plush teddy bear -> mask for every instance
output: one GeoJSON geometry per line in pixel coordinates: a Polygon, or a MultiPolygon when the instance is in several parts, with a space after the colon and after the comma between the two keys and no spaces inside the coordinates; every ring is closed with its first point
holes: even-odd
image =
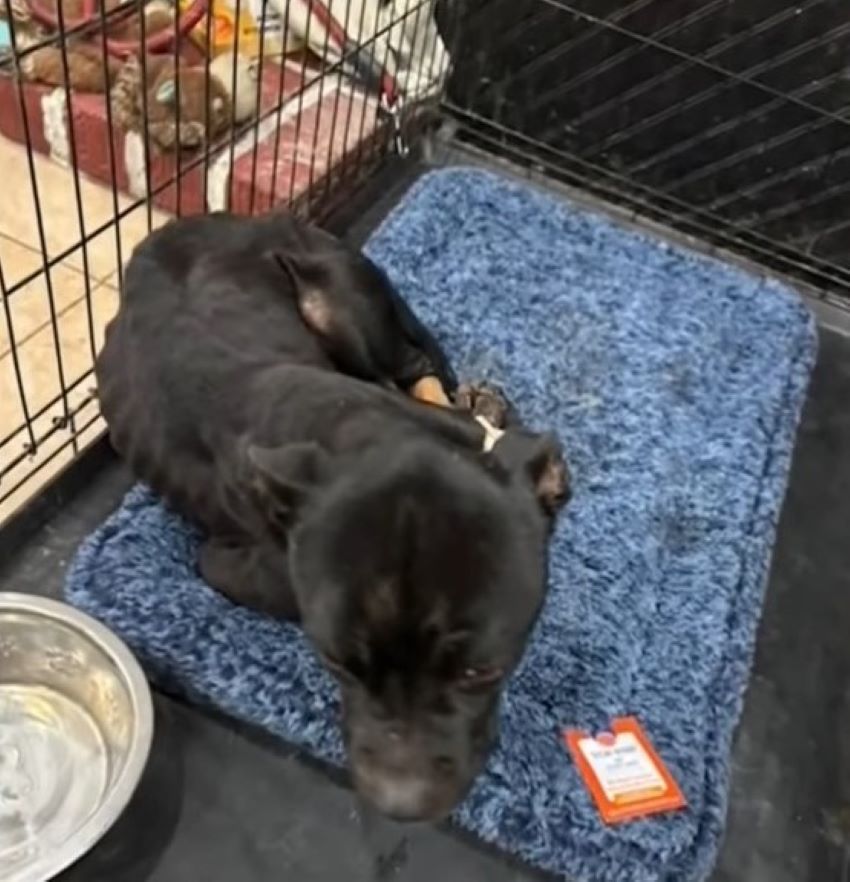
{"type": "Polygon", "coordinates": [[[145,130],[145,112],[147,116],[147,130],[152,143],[162,149],[169,150],[198,147],[225,131],[231,123],[231,102],[227,89],[217,78],[210,76],[207,88],[207,75],[203,65],[190,65],[181,59],[175,76],[174,56],[146,55],[144,68],[145,78],[143,83],[143,68],[138,58],[131,57],[126,60],[112,89],[110,98],[114,122],[126,130],[140,132],[145,130]],[[208,132],[204,96],[208,95],[208,132]],[[179,96],[179,124],[177,109],[179,96]]]}
{"type": "Polygon", "coordinates": [[[181,60],[179,66],[179,81],[175,81],[173,56],[146,55],[145,60],[146,80],[144,86],[145,100],[142,89],[142,65],[136,58],[128,59],[118,76],[111,93],[113,121],[127,130],[140,132],[144,130],[144,115],[147,110],[148,132],[152,143],[162,149],[169,150],[198,147],[220,135],[232,125],[250,118],[257,112],[257,83],[255,66],[246,58],[229,53],[219,57],[209,64],[209,85],[204,64],[191,65],[181,60]],[[209,97],[208,128],[204,100],[205,93],[209,97]],[[177,108],[178,91],[180,101],[179,132],[177,108]],[[236,84],[233,90],[234,70],[236,84]]]}
{"type": "MultiPolygon", "coordinates": [[[[115,81],[122,66],[121,61],[108,53],[105,59],[100,33],[70,39],[66,47],[66,62],[63,63],[61,47],[55,44],[41,46],[24,55],[20,62],[21,75],[28,81],[54,86],[68,85],[75,91],[84,92],[107,93],[115,81]]],[[[38,43],[47,41],[52,34],[49,30],[35,21],[25,0],[13,0],[11,7],[15,30],[15,43],[19,52],[38,43]]],[[[145,4],[145,34],[151,36],[174,25],[174,10],[168,0],[151,0],[145,4]]],[[[137,14],[108,20],[106,34],[109,39],[141,44],[142,25],[137,14]]],[[[82,0],[61,0],[63,15],[69,21],[77,20],[83,11],[82,0]]],[[[105,0],[105,13],[114,8],[121,0],[105,0]]],[[[47,0],[47,7],[56,15],[59,0],[47,0]]]]}
{"type": "MultiPolygon", "coordinates": [[[[105,93],[117,74],[120,64],[117,60],[108,56],[104,66],[103,53],[98,47],[84,43],[72,43],[66,49],[67,64],[67,83],[74,91],[83,92],[105,93]]],[[[22,74],[27,81],[40,83],[53,86],[63,86],[66,82],[65,69],[60,48],[52,45],[37,48],[23,57],[20,64],[22,74]]]]}

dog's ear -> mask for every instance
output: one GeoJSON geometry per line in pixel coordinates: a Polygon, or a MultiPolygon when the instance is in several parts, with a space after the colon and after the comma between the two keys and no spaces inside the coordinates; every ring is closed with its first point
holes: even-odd
{"type": "Polygon", "coordinates": [[[245,451],[250,486],[260,504],[268,523],[274,528],[284,531],[291,525],[298,512],[313,491],[327,477],[329,457],[315,442],[289,444],[272,448],[248,444],[245,451]]]}
{"type": "Polygon", "coordinates": [[[542,509],[548,516],[552,517],[568,502],[571,492],[569,472],[560,443],[552,433],[537,434],[512,429],[504,433],[489,455],[496,464],[509,475],[523,480],[530,481],[542,509]]]}
{"type": "Polygon", "coordinates": [[[324,338],[334,333],[335,324],[329,292],[332,280],[322,261],[311,255],[285,253],[276,251],[272,253],[272,257],[290,279],[294,288],[299,311],[304,321],[313,332],[324,338]]]}
{"type": "Polygon", "coordinates": [[[277,250],[269,252],[271,257],[290,278],[298,291],[306,288],[327,286],[328,276],[322,257],[312,253],[277,250]]]}
{"type": "Polygon", "coordinates": [[[347,260],[342,260],[339,254],[320,252],[313,254],[285,254],[276,252],[273,256],[289,277],[294,288],[297,307],[304,323],[318,338],[327,355],[341,372],[370,381],[384,380],[382,367],[384,360],[370,343],[376,336],[367,330],[375,307],[363,302],[356,277],[350,273],[347,260]]]}

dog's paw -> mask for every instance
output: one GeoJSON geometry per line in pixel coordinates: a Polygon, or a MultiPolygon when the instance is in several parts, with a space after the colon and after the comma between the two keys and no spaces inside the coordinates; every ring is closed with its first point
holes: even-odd
{"type": "Polygon", "coordinates": [[[487,383],[464,383],[459,386],[454,396],[454,405],[460,409],[467,411],[476,417],[484,417],[494,427],[498,429],[504,429],[513,415],[513,408],[501,390],[487,383]]]}
{"type": "Polygon", "coordinates": [[[571,475],[563,451],[558,447],[549,453],[537,478],[537,494],[541,504],[546,512],[554,517],[560,509],[564,507],[571,497],[571,475]]]}

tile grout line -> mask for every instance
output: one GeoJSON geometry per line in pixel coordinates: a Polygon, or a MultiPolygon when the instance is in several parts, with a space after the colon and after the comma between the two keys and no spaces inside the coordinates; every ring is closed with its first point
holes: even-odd
{"type": "MultiPolygon", "coordinates": [[[[38,281],[44,274],[42,253],[39,249],[8,234],[0,231],[0,239],[7,241],[37,256],[41,265],[39,268],[40,276],[33,279],[26,284],[31,284],[38,281]]],[[[50,269],[62,268],[84,278],[85,274],[82,268],[75,266],[71,261],[71,254],[62,261],[50,267],[50,269]]],[[[100,286],[118,272],[117,266],[102,277],[92,276],[92,282],[100,286]]],[[[8,288],[17,283],[13,282],[8,288]]],[[[106,235],[107,231],[100,235],[106,235]]],[[[48,260],[52,259],[48,255],[48,260]]],[[[82,246],[78,246],[81,250],[82,246]]]]}
{"type": "MultiPolygon", "coordinates": [[[[36,336],[51,325],[51,320],[49,318],[21,338],[16,339],[15,346],[19,349],[30,340],[36,336]]],[[[85,301],[88,295],[83,292],[79,297],[57,312],[57,321],[61,320],[65,315],[81,303],[85,301]]],[[[93,283],[91,293],[93,295],[106,287],[118,293],[118,287],[106,281],[101,281],[93,283]]],[[[0,350],[0,364],[11,354],[12,346],[8,346],[4,349],[0,350]]]]}

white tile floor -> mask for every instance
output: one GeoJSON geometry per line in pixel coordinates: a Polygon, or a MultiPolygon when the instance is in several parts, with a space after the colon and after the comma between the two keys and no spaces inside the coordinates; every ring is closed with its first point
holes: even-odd
{"type": "MultiPolygon", "coordinates": [[[[73,173],[42,156],[33,157],[44,233],[44,250],[39,232],[28,160],[24,147],[0,137],[0,264],[5,292],[37,272],[37,276],[8,295],[0,313],[0,470],[13,466],[0,480],[0,524],[74,457],[70,429],[60,428],[28,455],[27,415],[32,422],[36,438],[44,437],[65,413],[60,372],[66,388],[72,387],[66,401],[71,412],[90,396],[95,382],[89,373],[105,327],[118,305],[118,247],[116,241],[115,208],[111,190],[79,176],[84,228],[87,235],[106,223],[110,226],[86,246],[86,260],[79,247],[45,274],[43,260],[57,256],[82,241],[73,173]],[[6,306],[12,323],[11,335],[6,317],[6,306]],[[17,486],[40,465],[38,472],[17,486]]],[[[120,220],[120,250],[125,263],[132,249],[148,232],[147,209],[142,205],[120,220]]],[[[84,406],[75,420],[78,430],[98,416],[94,400],[84,406]]],[[[104,430],[99,418],[81,434],[79,445],[89,444],[104,430]]],[[[154,211],[152,220],[155,227],[167,220],[164,213],[154,211]]],[[[119,196],[119,210],[131,205],[127,197],[119,196]]]]}

